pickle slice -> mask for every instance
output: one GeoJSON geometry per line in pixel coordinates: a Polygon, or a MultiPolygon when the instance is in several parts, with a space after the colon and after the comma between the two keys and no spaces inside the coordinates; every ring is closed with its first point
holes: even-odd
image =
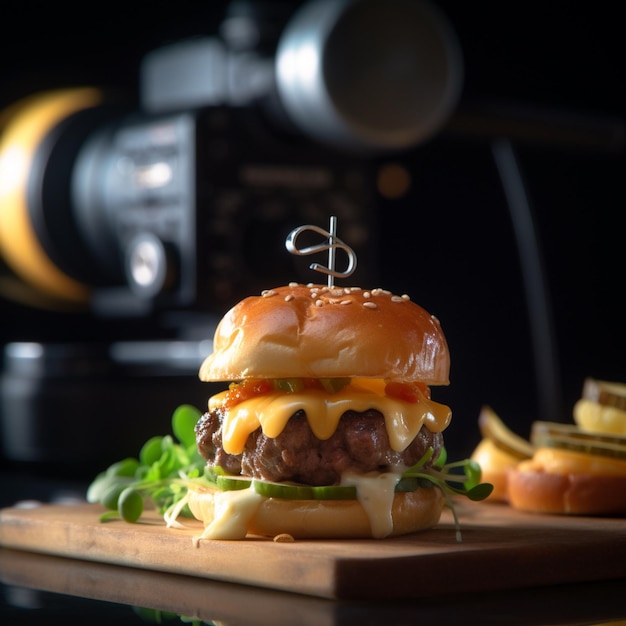
{"type": "Polygon", "coordinates": [[[626,461],[626,437],[615,435],[591,433],[582,430],[574,425],[541,421],[537,421],[532,424],[531,435],[531,442],[538,447],[548,447],[557,448],[618,459],[626,461]]]}
{"type": "Polygon", "coordinates": [[[612,382],[599,380],[592,378],[586,378],[583,385],[582,398],[607,406],[609,406],[626,411],[626,384],[612,382]]]}
{"type": "Polygon", "coordinates": [[[483,406],[480,412],[478,420],[479,429],[483,437],[489,439],[499,448],[505,452],[517,458],[522,459],[532,458],[534,451],[534,447],[532,443],[526,440],[509,429],[494,411],[489,406],[483,406]]]}

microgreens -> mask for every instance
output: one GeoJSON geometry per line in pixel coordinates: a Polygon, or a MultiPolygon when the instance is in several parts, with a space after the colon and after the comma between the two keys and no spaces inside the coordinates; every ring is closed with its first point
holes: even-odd
{"type": "MultiPolygon", "coordinates": [[[[174,435],[154,436],[147,440],[142,447],[137,458],[130,457],[115,463],[96,477],[87,490],[87,500],[92,503],[100,502],[108,510],[100,517],[101,521],[121,518],[129,522],[136,522],[142,514],[146,503],[150,501],[161,514],[183,499],[186,493],[185,481],[201,476],[206,463],[197,450],[194,428],[201,415],[199,410],[189,405],[181,405],[172,414],[172,430],[174,435]]],[[[180,512],[189,516],[189,512],[184,510],[180,512]]]]}
{"type": "Polygon", "coordinates": [[[446,499],[446,504],[451,511],[455,522],[457,540],[461,540],[460,524],[451,496],[456,495],[464,496],[473,501],[480,501],[486,499],[493,490],[493,484],[480,482],[482,475],[481,468],[476,461],[469,459],[447,463],[447,451],[443,447],[435,462],[428,467],[424,467],[434,454],[434,449],[430,447],[418,462],[403,473],[403,478],[416,478],[429,481],[440,488],[446,499]]]}

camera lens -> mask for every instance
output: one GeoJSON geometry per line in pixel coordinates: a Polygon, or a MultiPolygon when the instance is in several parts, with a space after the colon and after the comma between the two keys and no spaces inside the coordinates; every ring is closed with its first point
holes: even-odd
{"type": "Polygon", "coordinates": [[[345,147],[360,149],[401,149],[413,146],[429,138],[444,124],[457,103],[463,79],[462,59],[455,35],[444,17],[432,5],[415,0],[341,0],[324,0],[305,4],[291,19],[280,40],[276,60],[277,89],[286,112],[299,127],[313,137],[345,147]]]}

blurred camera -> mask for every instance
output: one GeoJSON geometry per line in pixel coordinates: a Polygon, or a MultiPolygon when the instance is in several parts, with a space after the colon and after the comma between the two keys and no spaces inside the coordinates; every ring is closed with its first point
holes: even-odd
{"type": "Polygon", "coordinates": [[[429,3],[418,0],[313,0],[277,14],[264,11],[264,3],[234,2],[229,5],[217,34],[181,40],[148,53],[140,65],[138,106],[129,107],[99,88],[70,88],[33,95],[6,111],[0,145],[0,257],[5,265],[1,294],[44,310],[85,310],[94,325],[89,344],[75,340],[74,327],[59,342],[45,343],[31,327],[28,342],[11,340],[4,350],[4,371],[1,382],[4,455],[17,460],[96,465],[122,454],[133,454],[147,435],[169,427],[169,410],[185,401],[203,406],[208,393],[197,381],[198,365],[210,350],[211,325],[235,302],[272,285],[319,280],[304,261],[286,252],[285,239],[293,229],[306,223],[324,227],[336,216],[339,236],[359,258],[353,283],[374,284],[378,273],[375,163],[381,155],[405,151],[434,136],[455,108],[462,84],[462,63],[456,40],[444,17],[429,3]],[[86,419],[99,431],[97,445],[83,446],[86,419]]]}
{"type": "Polygon", "coordinates": [[[376,154],[406,150],[430,138],[445,123],[459,96],[462,72],[456,41],[444,18],[429,3],[413,0],[314,0],[279,18],[263,15],[262,4],[234,2],[229,6],[218,35],[188,39],[147,53],[140,67],[140,110],[127,112],[98,89],[73,89],[37,95],[18,105],[8,125],[0,154],[0,252],[10,269],[41,297],[87,303],[98,316],[129,317],[166,309],[220,311],[251,292],[288,280],[313,280],[308,270],[285,254],[284,241],[291,229],[303,223],[327,224],[330,215],[337,215],[341,237],[356,251],[359,262],[354,280],[365,282],[376,273],[376,221],[373,165],[376,154]],[[16,146],[23,149],[20,162],[14,158],[16,146]]]}

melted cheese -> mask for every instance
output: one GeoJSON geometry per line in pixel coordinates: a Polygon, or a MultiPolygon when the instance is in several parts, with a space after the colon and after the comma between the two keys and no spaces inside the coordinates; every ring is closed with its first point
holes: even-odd
{"type": "Polygon", "coordinates": [[[538,448],[531,460],[523,461],[517,468],[522,469],[544,470],[549,473],[562,474],[608,475],[621,475],[626,476],[626,460],[617,459],[608,457],[567,450],[550,448],[538,448]]]}
{"type": "Polygon", "coordinates": [[[365,511],[370,523],[373,538],[383,538],[389,535],[393,530],[392,508],[395,495],[395,487],[401,476],[400,474],[388,473],[361,475],[347,473],[342,476],[341,485],[355,486],[357,491],[357,499],[365,511]]]}
{"type": "MultiPolygon", "coordinates": [[[[307,389],[293,393],[275,391],[242,401],[225,412],[222,430],[223,449],[230,454],[242,454],[248,436],[260,426],[267,437],[275,438],[282,432],[291,416],[299,410],[304,410],[313,433],[321,440],[329,439],[334,433],[342,414],[350,409],[359,412],[373,409],[383,413],[391,447],[397,451],[402,451],[411,443],[424,423],[432,432],[441,432],[449,425],[451,412],[448,406],[433,401],[422,394],[418,402],[408,402],[384,395],[385,382],[378,379],[353,379],[351,384],[332,395],[318,389],[307,389]]],[[[218,408],[224,402],[227,392],[222,392],[209,400],[209,411],[218,408]]]]}

